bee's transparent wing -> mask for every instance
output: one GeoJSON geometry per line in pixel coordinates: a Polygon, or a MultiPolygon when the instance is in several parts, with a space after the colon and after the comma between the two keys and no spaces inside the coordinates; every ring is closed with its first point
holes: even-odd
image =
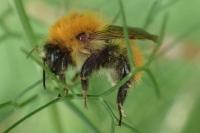
{"type": "MultiPolygon", "coordinates": [[[[97,31],[93,36],[92,34],[93,39],[100,40],[105,40],[120,39],[125,38],[123,30],[123,27],[120,26],[110,25],[106,27],[105,30],[101,31],[97,31]]],[[[127,27],[129,28],[127,28],[129,35],[129,39],[146,39],[151,40],[155,42],[157,41],[158,37],[158,36],[151,34],[147,32],[140,28],[127,27]]]]}

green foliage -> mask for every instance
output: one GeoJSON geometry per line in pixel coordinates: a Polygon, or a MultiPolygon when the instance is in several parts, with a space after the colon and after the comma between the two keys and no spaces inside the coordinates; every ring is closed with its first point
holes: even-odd
{"type": "MultiPolygon", "coordinates": [[[[161,132],[194,132],[199,130],[197,119],[200,115],[197,109],[200,105],[199,100],[200,92],[197,85],[200,74],[199,62],[195,59],[191,62],[184,58],[180,58],[169,59],[163,55],[194,32],[198,33],[199,28],[198,24],[191,27],[183,27],[187,29],[185,33],[180,32],[179,36],[175,38],[167,48],[162,51],[160,48],[162,48],[167,35],[174,35],[167,22],[173,21],[177,21],[170,10],[170,8],[179,7],[179,1],[151,0],[149,5],[147,1],[135,0],[131,2],[127,0],[109,1],[94,1],[90,0],[82,1],[60,0],[54,1],[50,0],[46,0],[39,2],[15,0],[11,0],[4,11],[0,15],[0,30],[3,34],[0,34],[0,53],[2,60],[1,73],[0,114],[0,132],[47,132],[124,132],[146,132],[150,133],[161,132]],[[109,15],[113,18],[112,23],[123,24],[129,62],[133,67],[132,53],[128,36],[127,25],[136,25],[131,23],[132,18],[137,19],[141,18],[140,12],[141,8],[147,13],[146,18],[140,20],[134,20],[144,29],[159,35],[159,41],[155,44],[147,44],[150,42],[143,42],[144,46],[148,46],[142,50],[149,48],[146,62],[144,66],[136,69],[132,69],[131,73],[111,87],[105,75],[93,75],[88,98],[89,105],[88,109],[83,109],[83,102],[79,80],[73,84],[69,81],[65,84],[57,79],[57,77],[53,74],[42,64],[39,51],[42,41],[36,37],[41,34],[47,34],[45,30],[40,30],[47,23],[38,20],[37,16],[31,16],[31,8],[34,8],[34,4],[43,4],[44,12],[50,8],[57,13],[61,10],[67,11],[71,8],[86,9],[94,9],[109,15]],[[129,80],[132,76],[141,71],[145,73],[143,78],[143,82],[135,86],[135,90],[130,89],[124,108],[127,113],[127,117],[123,119],[122,127],[117,127],[118,118],[118,114],[115,103],[117,88],[129,80]],[[42,89],[41,69],[46,69],[48,76],[47,80],[48,86],[47,90],[42,89]],[[65,95],[62,90],[66,86],[70,94],[65,95]],[[58,92],[62,94],[62,97],[57,97],[58,92]],[[137,5],[134,9],[129,6],[137,5]],[[131,12],[138,12],[132,16],[131,12]],[[63,7],[63,3],[68,4],[63,7]],[[7,70],[12,71],[7,74],[7,70]],[[14,25],[13,29],[10,24],[14,25]],[[177,118],[173,121],[173,117],[177,118]],[[4,81],[9,80],[9,82],[4,81]]],[[[69,74],[73,78],[74,71],[69,69],[69,74]]],[[[48,20],[48,15],[40,14],[48,20]]],[[[186,0],[181,3],[189,3],[186,0]]]]}

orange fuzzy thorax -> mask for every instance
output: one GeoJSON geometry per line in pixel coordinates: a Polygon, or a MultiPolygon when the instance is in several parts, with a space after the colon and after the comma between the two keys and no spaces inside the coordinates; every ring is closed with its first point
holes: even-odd
{"type": "Polygon", "coordinates": [[[77,35],[84,32],[88,33],[92,33],[97,31],[102,30],[103,27],[105,27],[105,22],[97,15],[90,12],[78,13],[79,12],[74,12],[69,15],[61,18],[53,25],[49,32],[49,41],[52,42],[61,42],[61,44],[71,49],[72,49],[72,51],[79,49],[80,45],[80,43],[76,38],[77,35]]]}

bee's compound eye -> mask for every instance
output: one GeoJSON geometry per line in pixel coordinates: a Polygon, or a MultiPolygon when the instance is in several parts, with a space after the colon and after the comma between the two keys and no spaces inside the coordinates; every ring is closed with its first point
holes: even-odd
{"type": "Polygon", "coordinates": [[[85,33],[86,32],[82,32],[76,36],[76,40],[77,39],[82,42],[89,42],[90,41],[89,34],[85,33]]]}

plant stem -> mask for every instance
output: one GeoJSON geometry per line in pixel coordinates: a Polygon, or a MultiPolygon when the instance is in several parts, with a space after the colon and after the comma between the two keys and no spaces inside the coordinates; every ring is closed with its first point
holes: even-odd
{"type": "Polygon", "coordinates": [[[81,117],[81,121],[82,119],[86,125],[94,132],[96,133],[100,133],[100,132],[90,120],[76,107],[71,101],[67,100],[65,100],[66,105],[70,107],[68,108],[71,109],[80,119],[81,117]]]}
{"type": "Polygon", "coordinates": [[[25,35],[31,47],[32,46],[36,46],[37,43],[36,38],[36,37],[32,28],[30,24],[29,20],[25,11],[24,6],[22,2],[22,0],[12,0],[14,6],[18,15],[20,21],[22,25],[24,32],[25,35]]]}
{"type": "Polygon", "coordinates": [[[53,104],[58,102],[60,99],[61,98],[56,98],[52,100],[46,104],[40,107],[28,114],[23,117],[12,125],[5,130],[4,133],[8,133],[9,132],[15,128],[17,126],[30,117],[37,113],[41,111],[47,107],[53,104]]]}
{"type": "Polygon", "coordinates": [[[118,0],[121,14],[123,26],[124,35],[125,37],[125,42],[127,49],[128,59],[130,64],[131,70],[132,72],[134,67],[134,61],[133,63],[134,59],[133,61],[134,57],[133,56],[131,47],[129,39],[129,32],[128,34],[126,19],[123,5],[122,0],[118,0]]]}

